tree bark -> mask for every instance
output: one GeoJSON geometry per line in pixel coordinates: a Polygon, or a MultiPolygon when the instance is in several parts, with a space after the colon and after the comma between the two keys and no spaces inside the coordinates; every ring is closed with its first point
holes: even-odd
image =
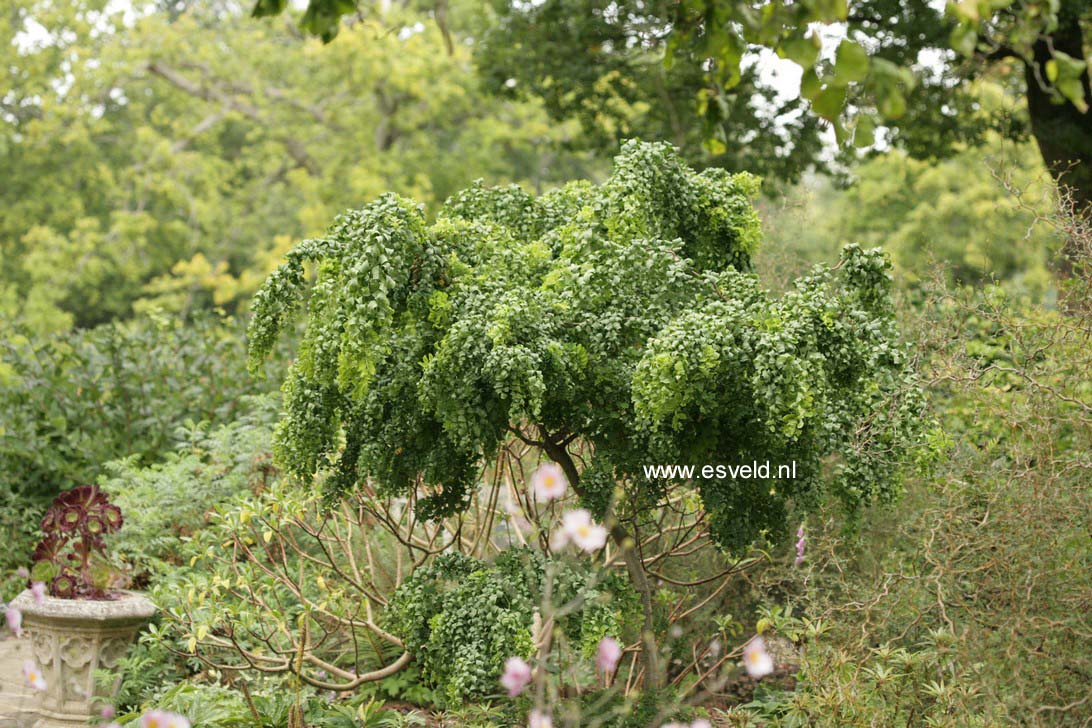
{"type": "MultiPolygon", "coordinates": [[[[639,554],[635,548],[636,536],[630,534],[624,526],[616,521],[609,530],[612,539],[618,547],[631,581],[641,600],[644,620],[642,631],[642,662],[645,672],[645,688],[658,689],[664,687],[666,675],[662,667],[654,632],[654,615],[651,585],[639,554]]],[[[545,429],[540,427],[543,449],[563,470],[570,484],[578,495],[583,495],[580,485],[580,473],[564,445],[553,438],[545,429]]]]}

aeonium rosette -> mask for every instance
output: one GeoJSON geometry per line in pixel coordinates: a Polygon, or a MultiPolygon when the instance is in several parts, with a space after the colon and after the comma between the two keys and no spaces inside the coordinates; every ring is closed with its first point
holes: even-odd
{"type": "Polygon", "coordinates": [[[44,535],[33,553],[32,580],[46,583],[50,594],[55,597],[99,599],[107,597],[107,591],[112,581],[110,575],[104,574],[105,558],[105,536],[120,529],[124,520],[121,510],[109,501],[108,495],[95,485],[82,485],[64,492],[57,496],[45,513],[41,525],[44,535]]]}

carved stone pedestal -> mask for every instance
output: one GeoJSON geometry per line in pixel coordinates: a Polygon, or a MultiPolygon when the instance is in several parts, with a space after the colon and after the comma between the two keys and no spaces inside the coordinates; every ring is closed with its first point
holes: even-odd
{"type": "Polygon", "coordinates": [[[94,672],[101,669],[112,669],[127,652],[139,631],[155,613],[155,607],[142,595],[132,592],[120,592],[114,600],[76,600],[47,597],[38,605],[29,591],[24,591],[10,604],[22,612],[24,629],[31,647],[30,651],[46,681],[47,689],[38,694],[39,702],[35,709],[41,718],[34,728],[67,728],[87,724],[89,718],[98,716],[103,705],[110,703],[117,688],[117,683],[105,689],[95,687],[94,672]]]}

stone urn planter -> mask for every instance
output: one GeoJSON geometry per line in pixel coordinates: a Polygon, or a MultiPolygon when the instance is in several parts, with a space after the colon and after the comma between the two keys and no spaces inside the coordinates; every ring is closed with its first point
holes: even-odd
{"type": "Polygon", "coordinates": [[[95,670],[114,668],[126,654],[139,631],[156,612],[154,605],[142,595],[127,591],[114,592],[113,599],[95,600],[46,597],[39,605],[29,590],[19,595],[10,605],[22,611],[24,628],[32,657],[37,663],[46,682],[46,689],[40,693],[36,710],[40,718],[34,728],[70,728],[77,725],[87,725],[89,718],[98,717],[103,705],[111,702],[118,685],[100,688],[95,685],[95,670]]]}

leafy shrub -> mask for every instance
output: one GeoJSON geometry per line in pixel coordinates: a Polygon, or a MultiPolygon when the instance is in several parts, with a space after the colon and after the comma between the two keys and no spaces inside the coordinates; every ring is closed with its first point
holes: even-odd
{"type": "Polygon", "coordinates": [[[295,689],[274,683],[244,692],[220,686],[189,683],[181,683],[163,690],[149,702],[157,708],[187,716],[192,724],[204,728],[294,728],[305,725],[314,728],[397,728],[403,725],[413,725],[402,720],[399,714],[382,706],[364,695],[341,701],[316,694],[312,689],[295,689]]]}
{"type": "MultiPolygon", "coordinates": [[[[744,554],[757,539],[776,541],[787,534],[790,508],[814,506],[817,494],[830,488],[850,511],[898,491],[899,476],[919,443],[921,399],[892,312],[889,265],[881,252],[848,245],[836,270],[818,267],[775,299],[748,272],[761,232],[749,199],[758,185],[751,175],[687,169],[671,145],[634,142],[625,143],[610,178],[599,185],[575,183],[535,198],[517,188],[472,187],[451,197],[430,227],[418,205],[392,194],[338,217],[324,237],[300,242],[255,295],[250,333],[252,366],[259,365],[305,300],[305,265],[316,266],[305,333],[284,384],[285,414],[276,431],[275,454],[287,471],[308,481],[321,469],[332,498],[373,480],[382,495],[414,498],[415,516],[430,521],[466,510],[481,469],[514,436],[555,460],[586,507],[605,520],[642,604],[648,641],[655,632],[652,587],[632,544],[643,542],[648,513],[666,503],[675,485],[698,490],[702,533],[720,549],[744,554]],[[649,478],[643,468],[654,463],[750,462],[754,459],[797,464],[793,477],[707,479],[677,483],[649,478]]],[[[648,687],[662,685],[665,674],[647,643],[642,653],[648,687]]]]}
{"type": "MultiPolygon", "coordinates": [[[[130,455],[140,464],[153,462],[175,447],[178,428],[187,421],[224,423],[243,413],[243,394],[261,391],[265,385],[250,380],[243,368],[242,338],[231,320],[200,319],[188,324],[151,318],[38,339],[15,333],[0,342],[0,513],[5,522],[17,512],[39,513],[58,492],[80,483],[95,482],[103,472],[103,464],[130,455]]],[[[30,545],[38,515],[31,520],[12,518],[5,526],[13,531],[13,543],[30,545]]],[[[0,555],[0,566],[7,567],[26,558],[30,549],[19,546],[0,555]]]]}
{"type": "Polygon", "coordinates": [[[191,537],[209,524],[210,514],[217,509],[231,504],[242,496],[258,492],[272,484],[277,474],[271,463],[270,439],[279,401],[275,395],[243,398],[238,405],[242,411],[232,423],[218,427],[200,423],[177,433],[183,441],[178,448],[165,454],[161,462],[143,465],[137,455],[106,463],[101,483],[127,515],[127,522],[114,540],[114,553],[133,569],[137,585],[145,584],[152,574],[165,575],[167,570],[182,565],[179,544],[181,538],[191,537]]]}
{"type": "MultiPolygon", "coordinates": [[[[914,444],[917,404],[888,300],[889,266],[878,252],[847,247],[839,275],[818,269],[781,300],[772,300],[746,272],[761,233],[750,200],[756,180],[714,169],[697,174],[683,165],[669,144],[626,143],[612,176],[603,185],[573,184],[536,200],[517,188],[471,188],[452,197],[430,228],[415,204],[392,195],[339,217],[324,238],[301,242],[256,295],[250,332],[252,365],[260,362],[303,299],[305,261],[314,261],[319,271],[300,354],[285,383],[286,415],[277,430],[277,457],[291,472],[309,478],[328,456],[338,462],[332,485],[347,488],[368,475],[391,494],[409,494],[422,476],[434,494],[417,505],[425,519],[463,509],[481,458],[494,454],[512,429],[527,424],[552,458],[565,465],[565,443],[581,438],[595,445],[588,469],[610,475],[643,495],[642,506],[654,505],[663,488],[644,477],[642,464],[763,459],[799,462],[799,478],[790,482],[704,481],[700,491],[719,545],[743,551],[760,532],[785,532],[787,500],[807,497],[822,484],[822,458],[840,455],[835,487],[851,507],[893,490],[901,451],[914,444]]],[[[606,498],[593,496],[589,480],[589,505],[604,506],[606,498]]]]}
{"type": "Polygon", "coordinates": [[[317,494],[272,477],[260,492],[239,496],[208,512],[208,525],[193,534],[178,550],[177,565],[158,575],[150,595],[161,611],[161,622],[153,640],[216,671],[251,672],[293,680],[320,690],[350,691],[395,673],[410,661],[397,641],[377,625],[375,615],[396,583],[395,538],[378,526],[364,499],[350,499],[330,509],[317,494]]]}
{"type": "Polygon", "coordinates": [[[931,478],[909,482],[906,499],[894,509],[875,513],[859,534],[849,536],[832,527],[809,530],[808,558],[802,570],[766,574],[759,586],[762,591],[795,594],[804,613],[827,624],[828,631],[817,645],[810,645],[801,683],[793,696],[766,696],[755,707],[762,719],[785,725],[804,725],[834,714],[853,724],[900,725],[1079,725],[1087,713],[1092,657],[1087,649],[1087,609],[1092,588],[1086,516],[1092,511],[1092,389],[1086,373],[1092,370],[1092,307],[1092,237],[1085,233],[1084,254],[1073,262],[1078,275],[1063,288],[1069,295],[1058,310],[1031,306],[1000,289],[937,291],[922,309],[918,328],[935,416],[944,425],[943,455],[931,478]]]}
{"type": "Polygon", "coordinates": [[[534,617],[548,592],[555,604],[576,605],[558,619],[558,625],[583,658],[590,656],[604,636],[620,637],[628,615],[632,618],[637,610],[631,591],[616,573],[599,580],[588,568],[549,557],[531,548],[513,548],[502,553],[492,564],[457,553],[442,554],[432,563],[417,570],[393,593],[385,618],[392,632],[401,638],[420,666],[425,680],[436,688],[447,703],[456,705],[470,698],[497,694],[505,660],[511,656],[530,657],[535,649],[534,617]]]}
{"type": "Polygon", "coordinates": [[[760,685],[752,702],[728,713],[728,725],[787,728],[816,725],[859,726],[1001,726],[997,708],[977,688],[976,666],[956,660],[950,648],[953,636],[944,632],[933,633],[921,644],[909,649],[884,645],[870,650],[864,657],[817,641],[809,643],[794,691],[767,690],[760,685]]]}

